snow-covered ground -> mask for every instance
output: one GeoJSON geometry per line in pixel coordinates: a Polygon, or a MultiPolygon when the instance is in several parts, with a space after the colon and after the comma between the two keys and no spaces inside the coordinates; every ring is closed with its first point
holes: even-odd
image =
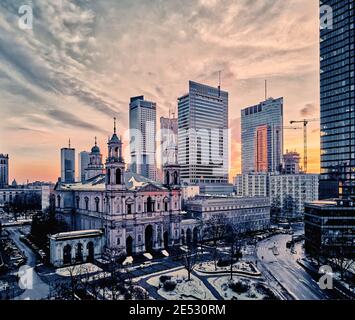
{"type": "Polygon", "coordinates": [[[201,280],[191,274],[191,280],[187,282],[188,276],[188,272],[184,269],[164,274],[164,276],[172,277],[170,279],[176,281],[176,286],[174,290],[170,291],[166,291],[162,286],[163,285],[160,280],[160,276],[153,277],[146,281],[148,284],[157,288],[158,288],[158,294],[162,297],[168,300],[187,300],[196,299],[211,300],[215,300],[214,296],[211,293],[206,287],[201,280]]]}
{"type": "Polygon", "coordinates": [[[275,296],[271,293],[271,297],[268,293],[270,289],[269,289],[264,285],[260,282],[234,276],[232,282],[229,276],[222,276],[208,279],[208,280],[225,300],[261,300],[273,297],[275,300],[275,296]],[[237,290],[239,289],[233,290],[233,284],[240,284],[239,287],[243,287],[243,289],[237,290]]]}
{"type": "MultiPolygon", "coordinates": [[[[210,262],[206,262],[198,264],[196,268],[196,271],[205,272],[219,272],[217,273],[226,272],[230,272],[230,266],[222,267],[218,267],[217,265],[217,271],[215,268],[215,263],[212,261],[208,261],[210,262]]],[[[244,261],[239,261],[233,265],[233,271],[236,272],[246,272],[257,275],[261,275],[258,269],[250,262],[244,261]]]]}
{"type": "Polygon", "coordinates": [[[78,265],[60,268],[56,269],[56,274],[63,277],[70,277],[71,275],[76,276],[91,274],[99,272],[102,272],[102,269],[95,265],[91,263],[86,263],[84,264],[78,265]]]}

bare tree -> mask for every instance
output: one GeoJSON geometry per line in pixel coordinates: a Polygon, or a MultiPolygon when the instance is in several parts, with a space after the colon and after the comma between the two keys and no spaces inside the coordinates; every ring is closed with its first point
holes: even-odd
{"type": "Polygon", "coordinates": [[[225,239],[228,244],[229,242],[230,248],[229,254],[230,260],[230,279],[233,280],[233,267],[235,260],[236,256],[240,254],[241,248],[241,241],[240,236],[241,232],[240,227],[240,223],[237,222],[231,219],[228,224],[226,228],[225,239]]]}
{"type": "Polygon", "coordinates": [[[184,249],[183,257],[182,262],[183,260],[183,265],[186,270],[188,274],[188,281],[192,280],[191,279],[191,274],[197,264],[198,260],[198,254],[196,250],[190,247],[186,247],[188,248],[184,249]]]}
{"type": "Polygon", "coordinates": [[[203,230],[204,238],[208,240],[212,241],[213,251],[213,255],[212,255],[214,263],[215,269],[216,271],[217,269],[218,251],[218,241],[224,238],[225,234],[226,234],[227,222],[228,221],[227,217],[223,214],[217,214],[212,216],[205,222],[205,224],[203,230]]]}

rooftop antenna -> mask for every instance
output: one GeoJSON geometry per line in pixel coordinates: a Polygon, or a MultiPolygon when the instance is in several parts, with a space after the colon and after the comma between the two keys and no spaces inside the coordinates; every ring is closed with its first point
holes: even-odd
{"type": "Polygon", "coordinates": [[[114,117],[114,134],[116,134],[116,117],[114,117]]]}
{"type": "Polygon", "coordinates": [[[71,141],[69,137],[69,144],[68,142],[69,148],[70,150],[71,147],[71,141]]]}
{"type": "Polygon", "coordinates": [[[220,98],[221,95],[221,72],[223,71],[219,70],[221,71],[218,71],[219,82],[218,89],[218,94],[220,98]]]}

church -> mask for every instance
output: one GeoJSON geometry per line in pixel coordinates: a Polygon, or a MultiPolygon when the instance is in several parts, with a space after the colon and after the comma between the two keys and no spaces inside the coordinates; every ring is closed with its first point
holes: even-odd
{"type": "MultiPolygon", "coordinates": [[[[104,167],[102,163],[102,156],[96,143],[91,151],[88,178],[85,182],[66,183],[58,182],[55,188],[56,215],[65,220],[71,231],[90,230],[103,230],[102,251],[124,252],[128,256],[167,249],[173,246],[183,244],[186,232],[197,238],[198,229],[197,224],[190,219],[183,222],[184,216],[181,210],[180,168],[176,161],[172,161],[164,166],[164,182],[160,183],[134,173],[126,171],[126,166],[122,154],[122,141],[117,134],[115,125],[113,134],[108,143],[108,156],[104,167]]],[[[69,243],[64,242],[56,244],[54,259],[60,260],[59,266],[65,259],[65,254],[69,255],[66,262],[79,262],[78,259],[82,259],[83,253],[78,251],[79,243],[69,243]],[[63,252],[66,245],[69,253],[63,252]]],[[[81,250],[86,251],[85,247],[80,244],[81,250]]],[[[95,257],[103,252],[95,252],[95,257]]]]}

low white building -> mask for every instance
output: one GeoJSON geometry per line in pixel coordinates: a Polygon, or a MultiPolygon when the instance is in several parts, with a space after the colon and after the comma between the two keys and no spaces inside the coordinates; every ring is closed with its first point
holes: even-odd
{"type": "Polygon", "coordinates": [[[56,234],[49,236],[50,242],[50,261],[53,266],[57,267],[61,267],[66,265],[70,265],[75,263],[94,262],[94,260],[100,258],[102,254],[104,245],[103,230],[81,230],[79,231],[68,232],[56,234]]]}
{"type": "Polygon", "coordinates": [[[201,221],[202,226],[213,217],[223,215],[227,221],[230,220],[234,225],[238,225],[240,233],[259,231],[267,229],[270,227],[270,203],[269,198],[261,197],[250,198],[246,197],[244,198],[232,196],[207,196],[201,195],[186,201],[186,209],[190,217],[201,221]]]}

